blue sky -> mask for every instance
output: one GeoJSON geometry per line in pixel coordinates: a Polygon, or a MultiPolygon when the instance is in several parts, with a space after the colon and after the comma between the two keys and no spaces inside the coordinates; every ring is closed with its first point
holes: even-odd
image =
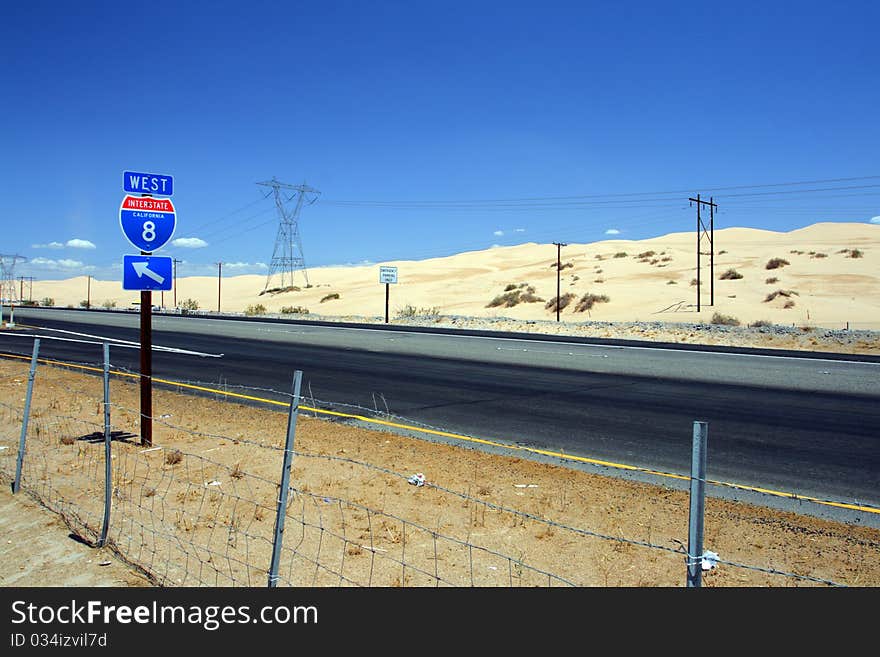
{"type": "Polygon", "coordinates": [[[266,273],[278,225],[273,203],[255,183],[275,177],[291,184],[306,183],[322,192],[299,216],[304,258],[308,266],[418,259],[523,242],[589,242],[613,237],[637,239],[694,228],[688,195],[714,196],[719,205],[716,227],[747,226],[785,231],[818,221],[880,222],[880,50],[877,46],[880,5],[875,2],[600,3],[574,2],[145,2],[34,2],[6,4],[0,30],[2,226],[2,253],[29,257],[15,272],[41,279],[88,274],[117,279],[123,254],[136,252],[118,228],[123,169],[174,175],[177,216],[176,240],[156,253],[182,259],[178,275],[214,274],[218,260],[227,263],[223,273],[266,273]]]}

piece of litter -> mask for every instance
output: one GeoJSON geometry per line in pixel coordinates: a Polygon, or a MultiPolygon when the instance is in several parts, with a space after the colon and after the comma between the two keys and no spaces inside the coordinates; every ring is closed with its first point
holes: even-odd
{"type": "Polygon", "coordinates": [[[173,417],[172,414],[163,414],[158,417],[161,419],[173,417]]]}
{"type": "Polygon", "coordinates": [[[107,566],[111,564],[113,562],[109,561],[104,561],[97,564],[100,566],[107,566]]]}
{"type": "Polygon", "coordinates": [[[205,482],[204,486],[205,484],[206,488],[208,486],[220,486],[221,484],[222,483],[216,480],[212,480],[213,481],[205,482]]]}
{"type": "Polygon", "coordinates": [[[423,486],[425,483],[425,477],[423,473],[416,473],[407,479],[408,483],[418,486],[423,486]]]}
{"type": "Polygon", "coordinates": [[[515,484],[514,486],[517,488],[537,488],[538,486],[539,485],[531,484],[515,484]]]}
{"type": "Polygon", "coordinates": [[[160,446],[155,446],[157,447],[153,447],[143,450],[140,451],[141,454],[157,450],[164,449],[160,446]]]}
{"type": "Polygon", "coordinates": [[[493,566],[492,566],[487,567],[491,570],[497,570],[497,567],[493,566]]]}
{"type": "Polygon", "coordinates": [[[701,567],[703,571],[707,571],[713,569],[717,564],[719,558],[718,554],[707,550],[703,552],[702,558],[701,567]]]}
{"type": "Polygon", "coordinates": [[[324,497],[322,501],[325,503],[332,503],[332,502],[331,498],[327,497],[324,497]]]}

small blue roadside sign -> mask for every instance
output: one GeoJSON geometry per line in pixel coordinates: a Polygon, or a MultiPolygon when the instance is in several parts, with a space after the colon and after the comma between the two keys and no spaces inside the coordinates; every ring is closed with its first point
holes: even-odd
{"type": "Polygon", "coordinates": [[[123,171],[124,185],[124,191],[129,193],[150,194],[165,196],[173,196],[173,177],[169,175],[123,171]]]}
{"type": "Polygon", "coordinates": [[[170,291],[172,287],[172,258],[167,256],[123,255],[123,289],[144,291],[151,290],[170,291]]]}
{"type": "Polygon", "coordinates": [[[176,224],[176,215],[174,206],[170,199],[126,195],[121,205],[119,214],[121,228],[125,236],[134,247],[142,251],[151,253],[159,249],[167,243],[173,235],[176,224]]]}

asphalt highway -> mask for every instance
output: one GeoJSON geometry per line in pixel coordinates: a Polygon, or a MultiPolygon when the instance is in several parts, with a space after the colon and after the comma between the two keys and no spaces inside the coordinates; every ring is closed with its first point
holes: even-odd
{"type": "MultiPolygon", "coordinates": [[[[692,421],[709,422],[708,478],[837,500],[880,505],[880,363],[827,356],[807,358],[773,352],[729,353],[717,350],[655,348],[649,343],[607,344],[561,338],[536,340],[510,335],[431,334],[413,330],[182,317],[158,315],[153,318],[153,344],[217,357],[165,351],[154,352],[153,373],[157,377],[289,390],[294,369],[303,370],[303,393],[320,405],[347,404],[385,411],[450,432],[682,474],[690,472],[692,421]]],[[[98,364],[101,351],[88,335],[139,342],[138,314],[16,308],[15,319],[28,333],[85,340],[81,342],[42,341],[41,356],[98,364]]],[[[32,340],[0,333],[0,352],[30,354],[32,340]]],[[[111,347],[113,365],[138,371],[138,349],[111,347]]]]}

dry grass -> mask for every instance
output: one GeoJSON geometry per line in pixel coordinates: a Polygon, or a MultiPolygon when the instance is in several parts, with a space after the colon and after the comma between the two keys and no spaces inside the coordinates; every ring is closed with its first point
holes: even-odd
{"type": "Polygon", "coordinates": [[[571,293],[567,293],[557,297],[553,297],[545,304],[545,308],[552,312],[556,312],[558,306],[559,312],[565,309],[577,295],[571,293]]]}
{"type": "Polygon", "coordinates": [[[766,279],[765,280],[765,284],[773,284],[778,282],[780,280],[776,277],[770,277],[766,279]]]}
{"type": "Polygon", "coordinates": [[[764,300],[765,303],[772,301],[779,296],[785,297],[787,298],[793,296],[799,296],[798,293],[792,290],[784,290],[780,289],[776,291],[767,294],[764,300]]]}
{"type": "Polygon", "coordinates": [[[721,274],[719,278],[722,280],[735,280],[742,279],[743,275],[739,273],[736,269],[731,268],[721,274]]]}
{"type": "Polygon", "coordinates": [[[610,301],[609,297],[606,295],[597,295],[590,293],[585,293],[577,303],[574,309],[574,312],[583,312],[592,309],[596,303],[606,303],[610,301]]]}
{"type": "Polygon", "coordinates": [[[178,449],[167,450],[165,456],[165,463],[168,465],[174,465],[180,463],[183,459],[183,453],[178,449]]]}

